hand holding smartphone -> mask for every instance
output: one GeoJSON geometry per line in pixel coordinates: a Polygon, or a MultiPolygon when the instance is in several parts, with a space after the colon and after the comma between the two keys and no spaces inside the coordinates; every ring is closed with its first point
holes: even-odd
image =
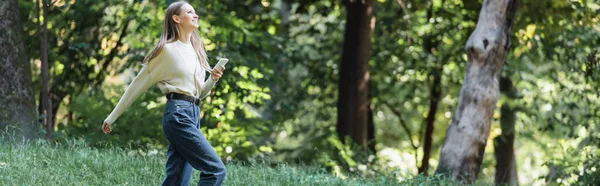
{"type": "Polygon", "coordinates": [[[225,58],[217,57],[218,61],[219,60],[217,64],[213,67],[213,69],[217,68],[218,69],[222,69],[222,67],[224,67],[227,63],[229,59],[225,58]]]}
{"type": "Polygon", "coordinates": [[[218,61],[219,60],[217,64],[210,70],[211,76],[211,77],[213,80],[217,80],[222,76],[223,72],[222,71],[226,68],[224,67],[228,61],[228,59],[227,58],[223,58],[217,57],[218,61]]]}

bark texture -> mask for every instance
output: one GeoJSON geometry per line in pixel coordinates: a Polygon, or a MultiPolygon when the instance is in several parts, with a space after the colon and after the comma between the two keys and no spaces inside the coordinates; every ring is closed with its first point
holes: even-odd
{"type": "Polygon", "coordinates": [[[38,131],[39,127],[36,121],[37,117],[35,98],[32,87],[31,72],[30,65],[28,61],[22,38],[22,30],[21,23],[19,19],[19,10],[17,4],[17,0],[2,0],[0,3],[0,47],[0,77],[0,131],[8,133],[18,138],[30,139],[39,137],[38,131]]]}
{"type": "Polygon", "coordinates": [[[461,88],[458,105],[446,133],[445,141],[440,154],[440,162],[436,172],[448,174],[464,183],[473,183],[478,175],[490,129],[491,122],[499,94],[499,78],[510,46],[509,35],[517,4],[517,0],[485,0],[481,9],[477,25],[467,42],[465,47],[468,57],[464,82],[461,88]]]}
{"type": "Polygon", "coordinates": [[[338,117],[336,130],[342,141],[349,135],[356,143],[361,145],[365,151],[369,148],[368,142],[373,139],[369,139],[369,102],[368,90],[370,77],[368,63],[371,52],[371,37],[375,23],[375,19],[373,16],[373,0],[365,0],[361,1],[355,0],[345,0],[344,2],[347,12],[347,20],[345,29],[343,50],[340,68],[338,110],[338,117]]]}

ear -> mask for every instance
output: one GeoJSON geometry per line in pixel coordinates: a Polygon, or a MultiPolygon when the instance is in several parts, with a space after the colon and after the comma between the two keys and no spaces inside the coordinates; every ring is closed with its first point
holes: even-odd
{"type": "Polygon", "coordinates": [[[179,24],[180,22],[180,20],[178,16],[177,15],[173,15],[172,17],[173,21],[179,24]]]}

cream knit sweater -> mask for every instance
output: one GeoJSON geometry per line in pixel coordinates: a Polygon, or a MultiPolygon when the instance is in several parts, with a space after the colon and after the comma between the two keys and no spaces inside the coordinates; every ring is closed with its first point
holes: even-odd
{"type": "Polygon", "coordinates": [[[192,96],[202,99],[206,97],[216,82],[209,77],[205,82],[205,72],[198,62],[196,54],[191,44],[182,42],[178,40],[177,41],[165,44],[161,53],[147,64],[143,65],[138,74],[130,84],[116,106],[110,114],[104,121],[111,124],[138,98],[140,94],[144,92],[153,85],[157,84],[163,94],[174,92],[192,96]]]}

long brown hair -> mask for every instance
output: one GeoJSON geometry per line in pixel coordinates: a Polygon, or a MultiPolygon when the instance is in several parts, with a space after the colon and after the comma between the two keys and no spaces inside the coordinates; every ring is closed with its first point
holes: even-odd
{"type": "MultiPolygon", "coordinates": [[[[172,18],[173,15],[179,15],[181,12],[181,7],[188,2],[182,0],[181,1],[175,2],[168,6],[165,16],[164,20],[163,29],[159,40],[157,44],[151,52],[144,58],[143,63],[145,64],[149,63],[152,59],[156,58],[161,52],[165,44],[168,43],[173,42],[179,39],[180,35],[179,29],[176,22],[172,18]]],[[[211,69],[204,48],[202,40],[197,30],[194,30],[191,36],[191,43],[198,57],[198,61],[203,68],[207,71],[211,69]]]]}

